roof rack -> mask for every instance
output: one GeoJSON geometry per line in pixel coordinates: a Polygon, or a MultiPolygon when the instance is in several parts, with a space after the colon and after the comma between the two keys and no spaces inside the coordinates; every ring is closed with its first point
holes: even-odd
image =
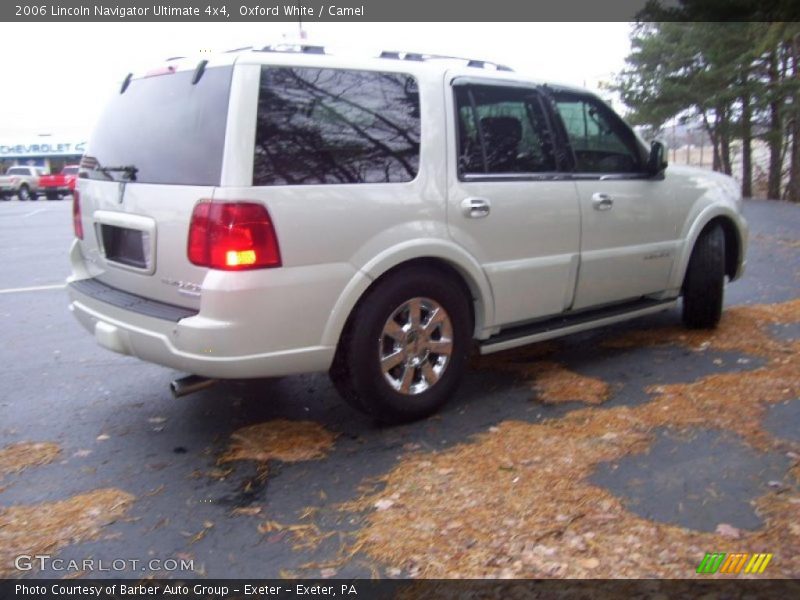
{"type": "MultiPolygon", "coordinates": [[[[490,61],[479,59],[474,59],[455,56],[415,52],[409,52],[389,50],[384,50],[379,54],[379,58],[386,59],[422,62],[430,60],[451,60],[465,62],[467,67],[485,69],[492,69],[498,71],[514,72],[509,66],[490,61]]],[[[313,54],[323,55],[328,53],[324,46],[304,43],[300,41],[290,41],[270,44],[258,49],[251,47],[238,48],[226,51],[230,53],[248,50],[264,52],[313,54]]]]}
{"type": "Polygon", "coordinates": [[[260,51],[265,52],[292,53],[315,54],[326,54],[325,48],[324,46],[287,42],[268,45],[260,49],[260,51]]]}
{"type": "Polygon", "coordinates": [[[468,67],[487,69],[491,68],[498,71],[514,71],[510,67],[490,61],[482,60],[446,55],[422,53],[393,51],[383,51],[379,56],[380,58],[398,60],[420,61],[435,60],[454,60],[466,62],[468,67]]]}

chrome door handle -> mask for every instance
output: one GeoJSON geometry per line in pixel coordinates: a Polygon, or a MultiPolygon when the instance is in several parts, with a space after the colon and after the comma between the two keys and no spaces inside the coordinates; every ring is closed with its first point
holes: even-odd
{"type": "Polygon", "coordinates": [[[461,203],[462,212],[465,217],[470,218],[483,218],[489,215],[491,207],[491,205],[488,199],[472,197],[464,199],[461,203]]]}
{"type": "Polygon", "coordinates": [[[613,200],[610,195],[603,193],[594,193],[592,196],[592,204],[594,209],[599,211],[603,211],[610,210],[613,206],[613,200]]]}

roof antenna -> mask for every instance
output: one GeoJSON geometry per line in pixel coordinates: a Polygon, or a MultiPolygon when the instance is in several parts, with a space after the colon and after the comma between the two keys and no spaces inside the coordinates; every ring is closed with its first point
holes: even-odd
{"type": "Polygon", "coordinates": [[[133,76],[133,73],[128,73],[123,82],[120,89],[120,94],[124,93],[128,87],[130,83],[133,76]]]}
{"type": "Polygon", "coordinates": [[[204,59],[199,62],[193,74],[191,82],[193,86],[198,83],[204,72],[207,65],[209,61],[204,59]]]}

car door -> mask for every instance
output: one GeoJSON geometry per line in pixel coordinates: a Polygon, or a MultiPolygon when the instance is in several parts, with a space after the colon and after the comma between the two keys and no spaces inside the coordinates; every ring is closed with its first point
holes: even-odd
{"type": "Polygon", "coordinates": [[[580,202],[581,224],[580,265],[573,309],[579,309],[641,298],[665,290],[677,250],[676,233],[671,213],[670,193],[662,177],[653,177],[646,171],[647,153],[631,129],[602,101],[590,94],[556,90],[551,95],[574,159],[573,176],[580,202]]]}
{"type": "Polygon", "coordinates": [[[550,118],[543,97],[535,87],[456,77],[448,87],[449,146],[448,225],[451,236],[481,264],[492,287],[495,309],[494,325],[517,323],[559,313],[568,308],[572,301],[579,259],[580,209],[574,184],[559,171],[550,118]]]}

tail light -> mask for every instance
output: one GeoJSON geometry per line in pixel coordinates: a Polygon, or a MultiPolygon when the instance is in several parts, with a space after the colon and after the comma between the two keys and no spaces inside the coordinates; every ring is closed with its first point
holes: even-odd
{"type": "Polygon", "coordinates": [[[76,188],[73,192],[72,214],[73,220],[73,224],[75,236],[79,239],[83,240],[84,236],[80,203],[80,196],[78,191],[76,188]]]}
{"type": "Polygon", "coordinates": [[[226,203],[205,201],[196,205],[192,215],[188,240],[188,258],[193,264],[222,270],[239,270],[278,267],[282,264],[277,236],[267,209],[259,203],[239,202],[226,203]]]}

